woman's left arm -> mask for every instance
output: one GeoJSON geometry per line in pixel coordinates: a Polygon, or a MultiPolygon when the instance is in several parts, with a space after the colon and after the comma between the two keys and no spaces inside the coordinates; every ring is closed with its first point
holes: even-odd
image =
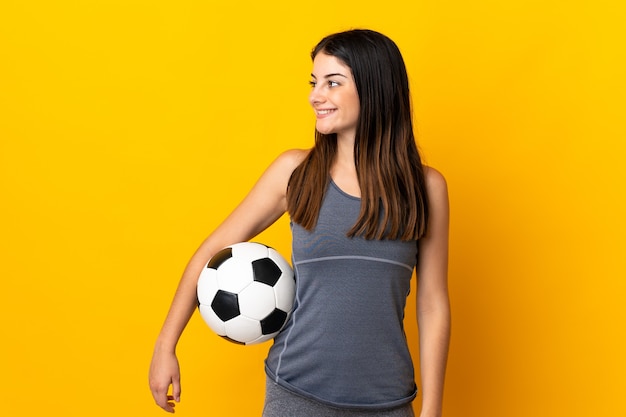
{"type": "Polygon", "coordinates": [[[447,185],[443,176],[437,171],[431,168],[425,168],[426,179],[429,202],[429,219],[427,233],[419,242],[419,250],[417,266],[417,317],[419,332],[419,339],[422,392],[422,406],[421,417],[440,417],[442,413],[444,383],[450,336],[450,310],[447,279],[448,272],[449,208],[447,185]]]}

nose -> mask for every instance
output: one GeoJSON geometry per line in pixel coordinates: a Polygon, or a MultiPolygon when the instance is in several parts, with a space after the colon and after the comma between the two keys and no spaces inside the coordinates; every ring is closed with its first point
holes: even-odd
{"type": "Polygon", "coordinates": [[[314,106],[317,104],[322,103],[325,101],[325,97],[323,94],[319,85],[315,85],[312,89],[309,95],[309,101],[312,106],[314,106]]]}

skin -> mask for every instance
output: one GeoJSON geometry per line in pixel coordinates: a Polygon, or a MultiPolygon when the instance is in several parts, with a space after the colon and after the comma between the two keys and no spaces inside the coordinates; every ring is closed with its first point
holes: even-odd
{"type": "Polygon", "coordinates": [[[449,202],[446,182],[443,176],[435,169],[427,167],[425,172],[427,189],[429,200],[429,222],[427,235],[420,239],[417,269],[418,284],[416,293],[417,316],[419,332],[420,360],[422,391],[422,406],[421,417],[441,417],[442,408],[445,372],[448,354],[451,321],[447,279],[448,267],[449,202]]]}
{"type": "MultiPolygon", "coordinates": [[[[155,402],[167,412],[173,412],[181,394],[180,371],[176,353],[176,345],[185,327],[196,308],[196,287],[199,274],[212,255],[227,245],[251,239],[273,223],[286,212],[286,190],[291,174],[307,155],[307,150],[289,150],[278,156],[261,176],[250,192],[225,220],[205,240],[191,258],[182,276],[170,308],[155,345],[149,376],[149,383],[155,402]]],[[[446,181],[439,172],[427,167],[425,171],[430,208],[429,233],[419,241],[417,308],[417,317],[420,334],[420,357],[422,392],[422,410],[420,417],[441,417],[444,380],[449,341],[450,315],[447,284],[449,207],[446,181]]],[[[314,58],[309,101],[316,114],[316,127],[321,133],[337,133],[338,154],[331,168],[331,175],[336,184],[349,194],[359,197],[360,193],[353,152],[359,109],[358,95],[351,70],[334,57],[321,53],[314,58]]]]}
{"type": "Polygon", "coordinates": [[[180,401],[181,388],[179,367],[175,352],[177,343],[185,327],[196,308],[196,288],[199,274],[212,255],[224,247],[237,242],[248,241],[277,220],[286,210],[286,190],[289,177],[306,155],[306,151],[292,150],[281,154],[265,171],[244,199],[223,222],[204,241],[191,258],[181,278],[170,308],[155,345],[149,376],[149,383],[155,402],[166,411],[174,412],[175,403],[180,401]],[[171,396],[167,393],[171,385],[171,396]]]}
{"type": "Polygon", "coordinates": [[[356,197],[360,197],[360,191],[353,154],[354,143],[360,107],[357,89],[353,77],[351,69],[335,57],[320,52],[313,61],[312,82],[311,80],[312,89],[309,97],[309,101],[316,115],[316,129],[324,134],[337,133],[338,154],[330,173],[336,184],[345,192],[356,197]]]}

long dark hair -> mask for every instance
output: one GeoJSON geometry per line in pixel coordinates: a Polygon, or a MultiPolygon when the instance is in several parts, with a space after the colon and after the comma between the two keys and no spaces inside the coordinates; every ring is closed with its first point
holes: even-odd
{"type": "MultiPolygon", "coordinates": [[[[354,149],[354,156],[361,193],[361,211],[348,236],[361,236],[367,239],[387,239],[417,240],[425,234],[428,220],[428,205],[423,166],[416,144],[413,130],[411,106],[407,72],[401,53],[395,43],[385,35],[369,30],[358,29],[334,34],[326,37],[316,45],[311,54],[313,60],[318,53],[330,55],[340,60],[352,70],[359,98],[360,106],[354,149]]],[[[287,193],[288,210],[293,221],[310,231],[315,227],[324,194],[330,180],[330,169],[337,151],[337,138],[335,134],[322,134],[316,130],[315,145],[305,159],[294,171],[291,177],[287,193]]]]}

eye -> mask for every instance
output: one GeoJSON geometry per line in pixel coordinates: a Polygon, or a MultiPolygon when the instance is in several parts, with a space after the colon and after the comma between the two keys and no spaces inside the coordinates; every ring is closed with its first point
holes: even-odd
{"type": "Polygon", "coordinates": [[[317,83],[315,82],[317,81],[309,81],[309,85],[313,88],[315,87],[317,83]]]}
{"type": "Polygon", "coordinates": [[[339,83],[335,81],[329,80],[328,82],[328,86],[332,88],[333,87],[339,86],[339,83]]]}

